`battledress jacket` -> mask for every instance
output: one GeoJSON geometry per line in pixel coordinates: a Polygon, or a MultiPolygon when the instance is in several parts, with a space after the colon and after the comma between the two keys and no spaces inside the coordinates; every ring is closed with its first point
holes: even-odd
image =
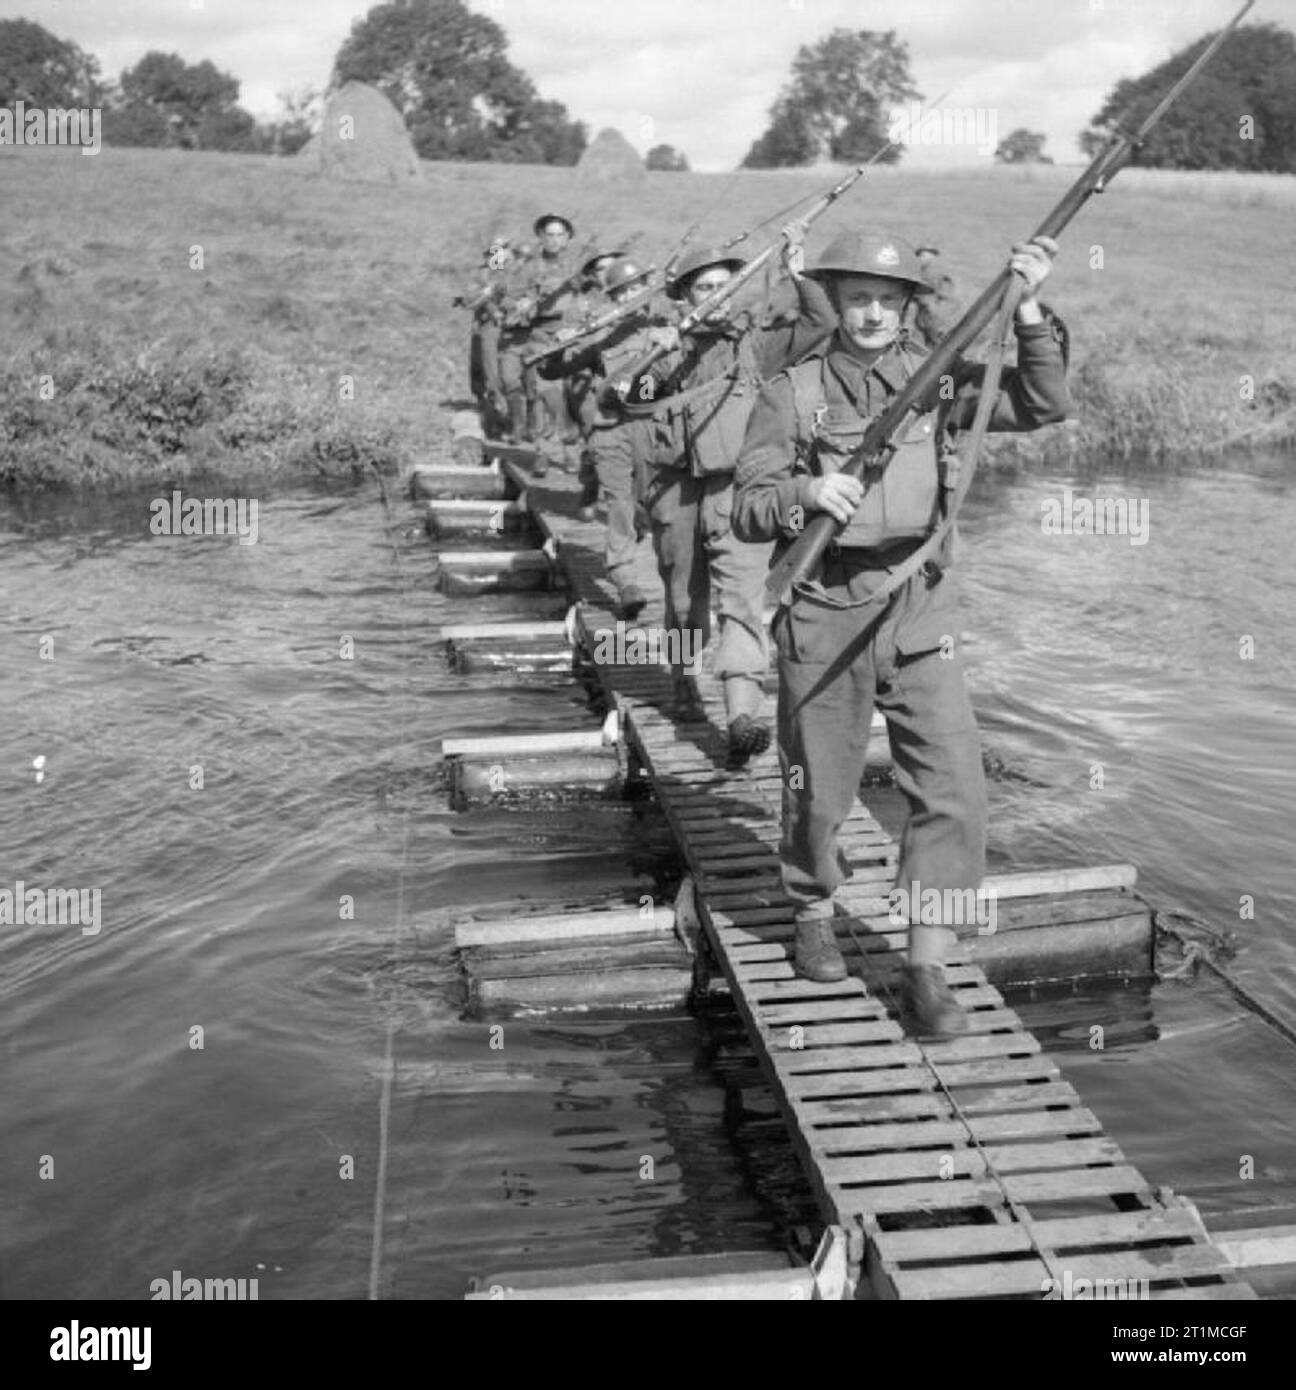
{"type": "Polygon", "coordinates": [[[647,420],[650,428],[645,438],[646,462],[655,467],[689,468],[693,473],[732,472],[749,415],[761,383],[826,340],[838,320],[825,291],[815,280],[794,279],[798,313],[758,318],[744,311],[727,320],[700,324],[652,368],[647,385],[642,378],[634,383],[624,409],[629,417],[647,420]]]}
{"type": "MultiPolygon", "coordinates": [[[[814,433],[800,411],[792,377],[785,370],[765,385],[751,414],[737,466],[733,529],[741,541],[779,540],[778,554],[797,537],[810,514],[810,490],[816,476],[841,464],[849,450],[843,449],[831,463],[812,464],[814,433]]],[[[1004,369],[988,429],[1000,432],[1024,432],[1065,419],[1071,407],[1066,384],[1065,329],[1049,310],[1042,324],[1016,324],[1017,366],[1004,369]]],[[[985,366],[960,358],[951,371],[952,390],[936,388],[931,399],[905,422],[896,438],[903,441],[886,472],[920,462],[925,453],[930,463],[933,515],[915,526],[913,508],[900,536],[877,536],[880,544],[925,534],[935,522],[935,487],[951,485],[939,477],[938,460],[957,458],[957,433],[972,425],[985,366]]],[[[827,386],[827,410],[855,417],[859,434],[867,420],[879,414],[922,362],[927,353],[911,341],[901,340],[868,369],[834,337],[824,351],[818,372],[827,386]]],[[[816,371],[812,364],[803,363],[796,372],[816,371]]],[[[868,491],[856,514],[860,515],[869,501],[868,491]]]]}

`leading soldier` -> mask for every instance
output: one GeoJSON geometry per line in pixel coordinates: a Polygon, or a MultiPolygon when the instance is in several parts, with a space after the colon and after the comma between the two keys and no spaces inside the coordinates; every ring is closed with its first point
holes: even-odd
{"type": "MultiPolygon", "coordinates": [[[[888,572],[920,548],[938,523],[957,468],[958,434],[973,421],[984,368],[961,360],[926,404],[901,427],[889,465],[867,483],[837,470],[926,354],[902,330],[912,298],[931,293],[914,256],[894,238],[844,232],[827,247],[811,275],[824,283],[841,322],[826,351],[770,381],[753,411],[738,464],[733,522],[737,536],[752,542],[795,540],[810,513],[824,511],[845,527],[826,551],[819,579],[800,584],[773,622],[779,673],[778,741],[783,783],[782,879],[797,908],[795,959],[798,975],[824,982],[846,978],[833,927],[834,893],[849,874],[836,840],[861,784],[873,705],[886,715],[896,779],[910,809],[900,846],[897,886],[908,902],[914,885],[942,892],[977,889],[983,876],[986,809],[979,737],[954,642],[958,624],[949,535],[933,557],[889,593],[888,572]]],[[[1042,238],[1014,249],[1010,263],[1027,285],[1016,314],[1017,367],[1005,370],[988,427],[998,431],[1029,431],[1066,417],[1065,330],[1035,299],[1056,245],[1042,238]]],[[[956,939],[948,921],[924,923],[911,902],[903,998],[920,1031],[946,1036],[966,1031],[967,1021],[945,979],[944,962],[956,939]]]]}

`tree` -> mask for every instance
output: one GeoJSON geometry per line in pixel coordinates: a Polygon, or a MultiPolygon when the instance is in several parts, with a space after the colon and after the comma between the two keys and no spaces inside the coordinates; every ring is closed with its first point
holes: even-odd
{"type": "Polygon", "coordinates": [[[322,94],[311,85],[295,89],[285,89],[275,94],[283,115],[280,119],[271,123],[266,132],[266,143],[273,152],[284,155],[294,155],[307,143],[317,128],[322,107],[322,94]]]}
{"type": "Polygon", "coordinates": [[[208,60],[190,65],[178,55],[153,50],[121,74],[118,89],[104,122],[106,142],[122,145],[135,144],[223,150],[255,150],[260,143],[253,117],[237,105],[239,80],[220,71],[208,60]]]}
{"type": "Polygon", "coordinates": [[[1050,164],[1054,161],[1043,153],[1043,147],[1047,138],[1045,134],[1017,128],[999,143],[994,153],[995,162],[1015,164],[1028,163],[1041,163],[1050,164]]]}
{"type": "Polygon", "coordinates": [[[893,111],[922,96],[910,80],[908,47],[890,30],[881,33],[837,28],[815,45],[800,47],[792,65],[791,77],[770,109],[770,126],[753,144],[743,162],[744,167],[771,167],[805,163],[823,156],[835,161],[860,163],[882,153],[879,162],[896,162],[904,146],[886,149],[893,111]]]}
{"type": "Polygon", "coordinates": [[[688,172],[690,167],[686,156],[669,144],[659,144],[651,149],[645,158],[645,167],[651,171],[688,172]]]}
{"type": "MultiPolygon", "coordinates": [[[[1205,71],[1179,99],[1132,157],[1132,164],[1183,169],[1237,169],[1296,173],[1296,35],[1272,23],[1241,26],[1230,36],[1205,71]]],[[[1175,54],[1142,77],[1119,81],[1079,142],[1082,151],[1091,158],[1121,123],[1131,132],[1213,38],[1209,34],[1175,54]]]]}
{"type": "Polygon", "coordinates": [[[40,25],[26,19],[0,21],[0,105],[11,106],[20,99],[29,107],[54,108],[92,107],[97,104],[99,67],[96,59],[84,53],[74,42],[60,40],[40,25]]]}
{"type": "Polygon", "coordinates": [[[334,60],[333,85],[356,79],[378,87],[402,113],[420,158],[575,164],[586,145],[585,124],[571,121],[561,103],[542,100],[530,79],[506,59],[507,37],[496,21],[469,10],[462,0],[392,0],[374,7],[354,25],[334,60]]]}

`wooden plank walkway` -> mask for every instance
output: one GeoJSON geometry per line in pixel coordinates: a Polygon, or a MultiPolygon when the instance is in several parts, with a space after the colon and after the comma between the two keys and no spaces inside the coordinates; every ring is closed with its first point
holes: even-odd
{"type": "MultiPolygon", "coordinates": [[[[760,1060],[771,1081],[826,1223],[847,1230],[852,1267],[879,1298],[1054,1297],[1255,1298],[1210,1240],[1192,1204],[1148,1182],[1129,1161],[977,966],[951,965],[949,980],[972,1019],[969,1036],[942,1042],[912,1040],[898,1024],[893,995],[904,938],[887,922],[885,898],[894,876],[898,847],[858,800],[845,828],[844,843],[854,874],[838,897],[857,915],[836,920],[851,978],[830,986],[797,979],[792,966],[793,907],[780,888],[777,853],[781,784],[773,748],[739,773],[726,772],[722,692],[709,675],[699,682],[708,723],[675,724],[666,711],[670,681],[656,666],[603,664],[595,667],[608,698],[620,710],[625,738],[650,776],[695,881],[697,910],[760,1060]]],[[[601,631],[615,631],[614,594],[602,564],[603,525],[576,520],[576,479],[557,472],[536,483],[518,461],[505,461],[570,585],[587,651],[601,631]]],[[[643,588],[660,594],[649,545],[641,546],[643,588]]],[[[660,622],[659,600],[639,622],[660,622]]]]}

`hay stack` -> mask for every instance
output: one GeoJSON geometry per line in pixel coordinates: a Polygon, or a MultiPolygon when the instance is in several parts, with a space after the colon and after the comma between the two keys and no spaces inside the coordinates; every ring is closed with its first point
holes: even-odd
{"type": "Polygon", "coordinates": [[[382,183],[402,183],[421,179],[421,169],[410,135],[400,114],[381,92],[365,83],[349,81],[328,99],[317,141],[319,171],[326,177],[343,180],[382,183]]]}
{"type": "Polygon", "coordinates": [[[619,131],[612,128],[604,128],[582,154],[576,170],[577,183],[583,185],[630,184],[646,178],[645,166],[634,148],[619,131]]]}

